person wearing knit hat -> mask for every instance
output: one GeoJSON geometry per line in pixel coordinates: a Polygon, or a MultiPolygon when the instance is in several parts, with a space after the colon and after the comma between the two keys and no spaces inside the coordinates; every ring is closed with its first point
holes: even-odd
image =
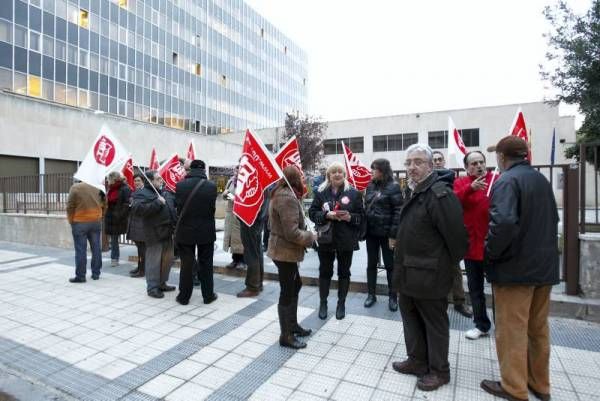
{"type": "Polygon", "coordinates": [[[495,303],[496,345],[500,371],[501,381],[485,380],[481,381],[481,388],[491,394],[509,400],[527,400],[530,390],[539,400],[550,400],[549,362],[550,351],[548,319],[551,287],[559,283],[559,275],[557,233],[558,213],[553,191],[549,182],[541,173],[532,168],[527,159],[528,147],[524,140],[515,136],[508,136],[501,139],[494,148],[499,168],[503,173],[491,189],[489,229],[486,240],[484,257],[487,279],[492,285],[495,303]]]}

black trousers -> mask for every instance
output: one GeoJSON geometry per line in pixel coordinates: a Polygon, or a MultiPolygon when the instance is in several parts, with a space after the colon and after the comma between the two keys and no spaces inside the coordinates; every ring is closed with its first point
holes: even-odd
{"type": "Polygon", "coordinates": [[[389,241],[388,237],[368,236],[366,238],[366,245],[368,261],[367,268],[367,276],[368,292],[374,295],[376,289],[377,271],[377,267],[379,260],[379,251],[381,248],[381,253],[386,271],[387,281],[389,292],[391,295],[393,266],[393,251],[389,247],[389,241]]]}
{"type": "Polygon", "coordinates": [[[280,288],[279,305],[289,307],[298,297],[302,284],[298,268],[298,263],[293,262],[275,261],[274,262],[278,269],[278,272],[280,288]]]}
{"type": "Polygon", "coordinates": [[[236,262],[237,263],[243,263],[244,261],[244,259],[243,254],[233,253],[232,254],[232,261],[236,262]]]}
{"type": "Polygon", "coordinates": [[[350,269],[352,262],[353,254],[354,250],[345,251],[341,251],[333,249],[325,249],[319,248],[318,255],[320,264],[319,267],[319,278],[331,279],[333,275],[333,268],[334,262],[337,257],[337,268],[338,278],[342,279],[351,277],[350,269]]]}
{"type": "Polygon", "coordinates": [[[244,260],[247,266],[247,270],[245,284],[247,289],[254,291],[258,291],[262,290],[263,285],[264,267],[264,263],[261,238],[263,227],[263,222],[258,218],[253,225],[249,227],[244,223],[240,221],[240,230],[241,238],[244,249],[244,260]]]}
{"type": "Polygon", "coordinates": [[[473,310],[473,316],[475,325],[481,332],[488,332],[491,327],[491,322],[487,314],[485,293],[484,292],[484,282],[485,278],[484,271],[484,265],[482,261],[478,261],[465,259],[465,265],[467,276],[467,282],[473,310]]]}
{"type": "Polygon", "coordinates": [[[140,269],[144,270],[145,268],[145,254],[146,246],[145,242],[141,241],[134,241],[134,242],[136,246],[138,258],[138,269],[140,269]]]}
{"type": "Polygon", "coordinates": [[[204,299],[210,298],[214,294],[213,265],[214,245],[212,242],[207,244],[178,244],[181,262],[181,267],[179,279],[179,299],[183,301],[189,301],[193,291],[193,286],[194,264],[196,260],[196,250],[197,252],[198,274],[201,284],[201,292],[204,299]]]}
{"type": "Polygon", "coordinates": [[[447,313],[448,302],[446,298],[440,299],[418,299],[400,293],[398,301],[404,327],[404,334],[408,358],[417,364],[428,368],[429,372],[442,376],[449,375],[449,364],[448,360],[449,344],[449,321],[447,313]]]}

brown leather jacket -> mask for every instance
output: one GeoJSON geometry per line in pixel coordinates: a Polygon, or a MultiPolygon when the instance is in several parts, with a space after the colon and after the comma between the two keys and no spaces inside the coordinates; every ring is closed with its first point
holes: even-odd
{"type": "Polygon", "coordinates": [[[306,230],[303,212],[300,203],[290,188],[286,186],[278,187],[273,191],[269,207],[269,216],[270,234],[267,254],[272,260],[288,262],[299,262],[303,260],[304,256],[305,248],[310,247],[313,240],[312,233],[306,230]]]}

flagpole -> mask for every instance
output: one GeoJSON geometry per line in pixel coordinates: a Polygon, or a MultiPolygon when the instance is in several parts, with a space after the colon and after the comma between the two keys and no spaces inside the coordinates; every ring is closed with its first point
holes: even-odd
{"type": "Polygon", "coordinates": [[[492,174],[492,177],[489,184],[486,196],[489,197],[490,195],[491,189],[494,182],[496,175],[497,177],[498,166],[496,166],[492,174]]]}

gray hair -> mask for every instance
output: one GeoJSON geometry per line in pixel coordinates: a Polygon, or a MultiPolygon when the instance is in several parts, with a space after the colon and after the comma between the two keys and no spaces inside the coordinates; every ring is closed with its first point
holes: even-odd
{"type": "Polygon", "coordinates": [[[430,146],[426,144],[418,143],[411,145],[406,149],[406,154],[407,156],[412,153],[417,152],[421,152],[425,154],[427,159],[429,163],[433,163],[433,152],[430,146]]]}

